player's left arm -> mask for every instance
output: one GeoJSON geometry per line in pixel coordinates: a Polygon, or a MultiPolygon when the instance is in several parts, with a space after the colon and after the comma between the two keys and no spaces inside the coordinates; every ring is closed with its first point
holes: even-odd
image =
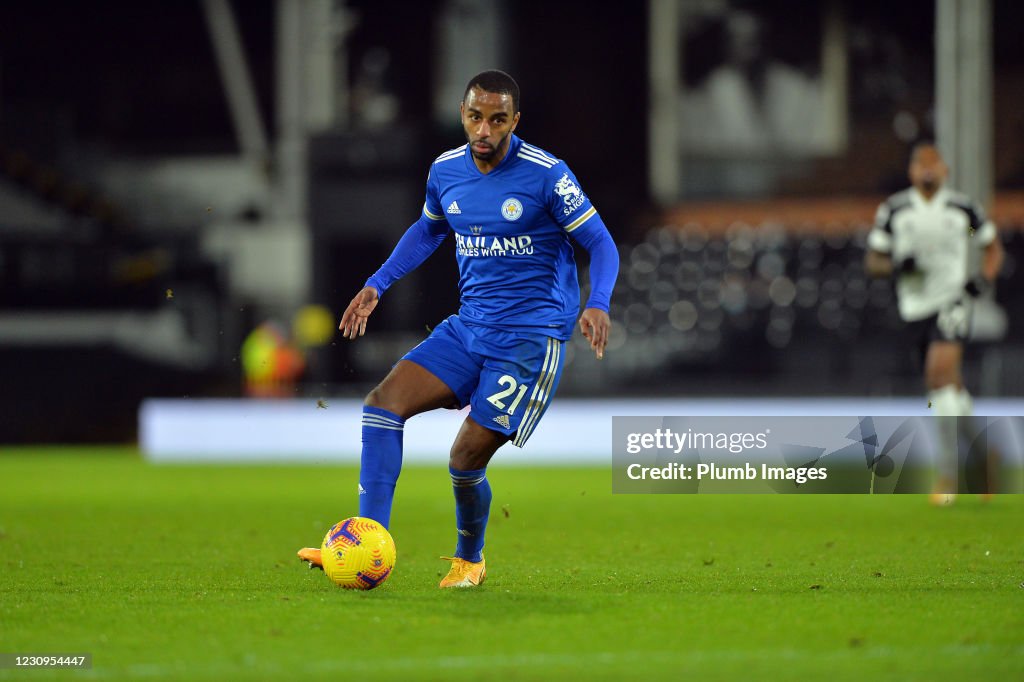
{"type": "Polygon", "coordinates": [[[564,162],[560,161],[550,169],[547,178],[548,185],[545,189],[548,208],[556,223],[589,253],[591,293],[579,320],[581,331],[590,344],[598,360],[602,358],[608,339],[611,323],[608,311],[619,267],[619,258],[617,248],[600,216],[572,172],[564,162]]]}
{"type": "Polygon", "coordinates": [[[994,282],[1002,267],[1005,257],[1005,252],[1000,240],[996,238],[984,247],[981,272],[983,276],[990,282],[994,282]]]}
{"type": "Polygon", "coordinates": [[[579,321],[581,331],[590,344],[598,359],[602,359],[611,326],[608,310],[619,268],[618,250],[608,230],[597,212],[589,219],[586,228],[573,232],[574,239],[587,250],[590,256],[590,272],[591,292],[579,321]]]}
{"type": "Polygon", "coordinates": [[[981,295],[990,289],[994,283],[1002,267],[1006,255],[993,222],[987,219],[982,208],[976,204],[972,204],[968,212],[972,239],[982,248],[982,256],[979,276],[969,281],[966,286],[967,293],[973,296],[981,295]]]}

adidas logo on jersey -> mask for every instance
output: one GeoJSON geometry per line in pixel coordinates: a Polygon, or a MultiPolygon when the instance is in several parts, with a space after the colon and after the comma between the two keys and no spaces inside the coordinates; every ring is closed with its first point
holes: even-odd
{"type": "Polygon", "coordinates": [[[457,203],[457,201],[453,201],[448,207],[446,211],[449,214],[461,214],[462,212],[457,203]]]}
{"type": "Polygon", "coordinates": [[[366,494],[366,491],[360,482],[358,485],[358,495],[362,495],[366,494]]]}
{"type": "Polygon", "coordinates": [[[509,420],[508,415],[501,415],[492,419],[495,422],[504,428],[510,428],[510,424],[509,420]]]}

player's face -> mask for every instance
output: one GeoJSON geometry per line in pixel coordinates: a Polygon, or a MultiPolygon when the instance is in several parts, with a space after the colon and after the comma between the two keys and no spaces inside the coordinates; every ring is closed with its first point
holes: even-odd
{"type": "Polygon", "coordinates": [[[519,113],[514,111],[512,98],[508,94],[488,92],[478,88],[472,88],[468,93],[460,108],[463,126],[474,158],[484,162],[489,162],[503,158],[508,146],[509,136],[516,128],[519,118],[519,113]]]}
{"type": "Polygon", "coordinates": [[[944,162],[940,153],[935,147],[925,146],[916,150],[911,161],[909,172],[910,179],[913,185],[921,191],[929,194],[935,192],[946,180],[948,173],[948,169],[944,162]]]}

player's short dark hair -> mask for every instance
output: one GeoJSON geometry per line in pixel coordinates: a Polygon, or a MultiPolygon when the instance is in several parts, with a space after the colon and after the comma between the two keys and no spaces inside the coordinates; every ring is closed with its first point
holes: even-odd
{"type": "Polygon", "coordinates": [[[468,83],[464,93],[463,100],[464,102],[471,89],[475,87],[490,93],[506,94],[511,97],[513,106],[513,113],[519,112],[520,92],[518,84],[509,74],[499,70],[486,70],[473,77],[468,83]]]}

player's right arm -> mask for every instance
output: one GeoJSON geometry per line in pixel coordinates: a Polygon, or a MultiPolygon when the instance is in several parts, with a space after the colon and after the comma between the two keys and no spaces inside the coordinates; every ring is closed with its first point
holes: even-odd
{"type": "Polygon", "coordinates": [[[874,225],[868,235],[867,244],[867,249],[864,260],[864,270],[869,277],[882,278],[892,276],[896,270],[901,274],[917,270],[916,260],[911,255],[902,259],[897,266],[893,258],[892,209],[888,200],[881,204],[877,210],[874,225]]]}
{"type": "Polygon", "coordinates": [[[382,294],[396,281],[418,267],[440,246],[447,234],[449,227],[439,204],[436,176],[432,168],[428,176],[426,198],[420,218],[408,228],[385,263],[367,281],[364,287],[352,300],[343,314],[339,327],[344,338],[354,339],[365,334],[367,319],[376,307],[382,294]]]}
{"type": "Polygon", "coordinates": [[[344,312],[339,325],[343,338],[354,339],[358,336],[363,336],[365,332],[367,319],[377,305],[379,298],[377,290],[370,286],[366,286],[353,298],[344,312]]]}

